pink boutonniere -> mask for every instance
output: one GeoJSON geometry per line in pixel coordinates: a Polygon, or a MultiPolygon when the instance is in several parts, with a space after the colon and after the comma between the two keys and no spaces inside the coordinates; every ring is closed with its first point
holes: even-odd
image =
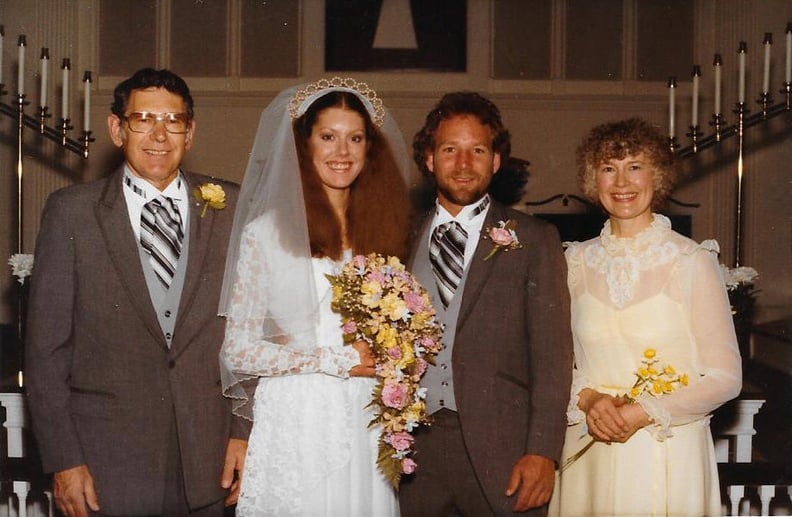
{"type": "Polygon", "coordinates": [[[508,251],[522,248],[515,230],[517,223],[509,219],[505,221],[499,221],[497,227],[486,227],[484,238],[493,241],[493,248],[483,260],[487,260],[496,254],[500,250],[508,251]]]}

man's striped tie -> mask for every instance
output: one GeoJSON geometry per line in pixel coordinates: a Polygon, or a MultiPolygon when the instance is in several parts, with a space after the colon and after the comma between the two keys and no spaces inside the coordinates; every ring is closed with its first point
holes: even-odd
{"type": "Polygon", "coordinates": [[[182,222],[178,207],[172,198],[159,196],[145,204],[141,213],[141,229],[140,238],[142,247],[150,256],[150,263],[162,285],[168,289],[174,276],[182,248],[183,238],[182,222]]]}
{"type": "Polygon", "coordinates": [[[468,235],[465,229],[454,220],[437,226],[433,232],[430,244],[430,260],[437,283],[438,289],[442,303],[447,308],[461,280],[464,268],[464,254],[468,235]]]}

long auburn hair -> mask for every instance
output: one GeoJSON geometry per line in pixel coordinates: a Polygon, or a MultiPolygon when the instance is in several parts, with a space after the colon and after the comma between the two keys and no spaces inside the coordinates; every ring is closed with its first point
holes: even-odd
{"type": "Polygon", "coordinates": [[[316,100],[303,115],[294,121],[293,128],[302,182],[312,256],[340,260],[342,256],[342,245],[341,225],[333,210],[318,173],[313,164],[309,143],[311,132],[321,112],[332,107],[355,111],[363,118],[367,145],[366,158],[361,172],[350,188],[349,202],[346,213],[347,239],[355,254],[378,253],[406,258],[409,217],[409,204],[407,187],[387,142],[377,127],[372,123],[370,115],[360,99],[352,93],[343,91],[333,91],[316,100]]]}

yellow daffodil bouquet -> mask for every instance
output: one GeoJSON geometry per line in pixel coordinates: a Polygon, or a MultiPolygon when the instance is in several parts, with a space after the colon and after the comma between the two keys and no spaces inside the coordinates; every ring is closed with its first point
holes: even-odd
{"type": "MultiPolygon", "coordinates": [[[[689,385],[689,378],[686,373],[680,374],[669,364],[660,366],[656,350],[648,347],[643,353],[641,364],[635,373],[636,380],[629,392],[623,395],[628,403],[634,403],[641,394],[646,393],[654,397],[659,397],[673,392],[680,387],[689,385]]],[[[574,455],[564,461],[559,471],[562,472],[578,459],[597,442],[592,438],[589,443],[574,455]]]]}
{"type": "Polygon", "coordinates": [[[363,340],[370,345],[375,357],[378,382],[373,392],[370,407],[375,408],[376,415],[369,426],[381,426],[377,464],[394,488],[398,488],[402,475],[414,472],[417,466],[413,458],[413,438],[411,434],[420,424],[429,422],[425,407],[426,390],[419,385],[421,378],[441,348],[442,327],[436,318],[435,310],[425,289],[405,268],[398,258],[372,254],[354,256],[337,275],[327,275],[333,291],[332,309],[341,315],[345,344],[363,340]]]}

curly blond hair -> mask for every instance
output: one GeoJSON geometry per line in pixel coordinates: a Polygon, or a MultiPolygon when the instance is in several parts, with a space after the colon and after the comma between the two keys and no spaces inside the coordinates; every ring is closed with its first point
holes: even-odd
{"type": "Polygon", "coordinates": [[[644,119],[636,117],[625,120],[601,124],[591,129],[576,150],[576,162],[579,187],[586,198],[596,204],[600,205],[596,182],[596,171],[604,162],[614,159],[622,160],[628,156],[635,156],[641,153],[650,162],[654,170],[654,184],[652,205],[654,210],[664,205],[675,185],[679,175],[679,163],[675,154],[671,151],[667,140],[657,129],[644,119]]]}

